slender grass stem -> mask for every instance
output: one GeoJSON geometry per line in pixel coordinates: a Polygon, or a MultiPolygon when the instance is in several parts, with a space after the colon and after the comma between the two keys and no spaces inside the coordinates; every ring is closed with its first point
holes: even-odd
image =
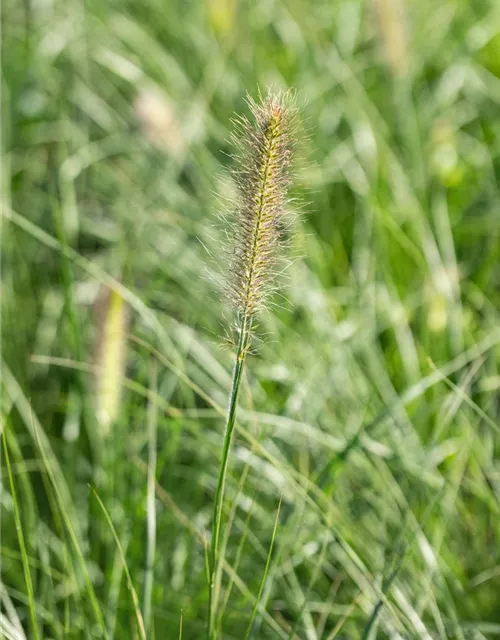
{"type": "Polygon", "coordinates": [[[209,599],[208,622],[208,636],[210,640],[215,640],[216,636],[215,624],[221,576],[222,563],[219,557],[219,546],[222,518],[224,496],[230,449],[235,423],[237,400],[245,358],[247,350],[250,332],[250,324],[245,315],[241,321],[235,362],[233,370],[232,381],[227,413],[224,440],[213,510],[212,527],[212,535],[209,556],[209,599]]]}

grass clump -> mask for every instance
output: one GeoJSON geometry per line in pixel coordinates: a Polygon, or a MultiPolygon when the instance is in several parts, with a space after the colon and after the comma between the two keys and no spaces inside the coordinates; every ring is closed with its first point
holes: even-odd
{"type": "Polygon", "coordinates": [[[2,1],[1,388],[2,457],[0,635],[16,639],[70,640],[140,638],[192,640],[207,637],[207,531],[211,530],[238,333],[246,305],[244,280],[232,278],[228,297],[204,288],[205,250],[214,234],[221,264],[230,245],[246,249],[229,257],[230,272],[248,279],[253,246],[240,240],[246,191],[237,189],[223,231],[206,224],[221,177],[241,164],[229,157],[230,115],[245,112],[244,95],[259,86],[294,87],[307,98],[299,117],[312,125],[303,145],[307,166],[293,177],[293,195],[308,201],[308,214],[294,231],[303,256],[287,268],[286,306],[272,295],[288,256],[285,228],[253,284],[252,346],[265,336],[245,365],[225,482],[218,547],[220,582],[214,628],[224,640],[244,638],[250,625],[253,639],[488,640],[500,636],[499,507],[500,252],[498,212],[500,163],[498,100],[500,23],[497,2],[378,0],[299,0],[130,2],[2,1]],[[106,304],[108,324],[117,327],[116,343],[93,309],[102,289],[114,292],[106,304]],[[221,322],[228,314],[234,352],[218,349],[221,322]],[[95,337],[106,353],[95,352],[95,337]]]}

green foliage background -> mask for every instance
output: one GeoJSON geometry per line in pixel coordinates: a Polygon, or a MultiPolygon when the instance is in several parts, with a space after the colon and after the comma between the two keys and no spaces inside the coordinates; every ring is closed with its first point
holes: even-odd
{"type": "Polygon", "coordinates": [[[276,539],[253,638],[500,638],[500,463],[499,459],[500,309],[500,6],[497,1],[293,0],[144,0],[140,2],[83,0],[2,1],[2,422],[15,494],[9,481],[5,455],[2,467],[2,569],[0,631],[8,639],[37,638],[28,611],[34,609],[40,639],[140,638],[120,551],[90,485],[95,487],[112,521],[142,607],[146,562],[148,435],[157,431],[156,535],[150,638],[201,638],[205,635],[207,595],[203,538],[209,529],[232,361],[231,352],[220,348],[225,313],[220,295],[208,282],[226,239],[214,222],[214,214],[227,191],[228,139],[233,113],[247,113],[244,97],[272,85],[299,90],[306,135],[296,189],[304,211],[295,225],[294,260],[277,303],[261,320],[262,344],[247,366],[228,483],[225,593],[220,638],[243,638],[264,569],[280,495],[282,502],[276,539]],[[93,304],[103,283],[125,298],[129,311],[125,388],[118,417],[106,435],[96,419],[91,367],[99,321],[93,304]],[[16,505],[26,552],[15,526],[16,505]],[[32,597],[23,567],[23,558],[31,576],[32,597]]]}

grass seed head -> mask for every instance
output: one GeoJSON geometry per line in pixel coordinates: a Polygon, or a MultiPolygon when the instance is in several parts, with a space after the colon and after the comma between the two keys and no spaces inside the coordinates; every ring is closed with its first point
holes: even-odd
{"type": "Polygon", "coordinates": [[[97,327],[97,337],[94,360],[96,372],[94,390],[96,415],[104,436],[108,435],[111,426],[118,417],[124,379],[127,341],[128,310],[125,302],[121,296],[115,291],[103,288],[96,303],[97,327]]]}
{"type": "Polygon", "coordinates": [[[250,328],[255,315],[265,304],[275,286],[284,234],[288,220],[289,191],[298,112],[291,93],[271,92],[257,103],[249,97],[248,101],[252,118],[240,117],[232,141],[236,152],[234,156],[235,162],[232,172],[237,188],[237,193],[233,216],[229,223],[232,233],[229,261],[228,295],[236,310],[239,326],[250,328]]]}

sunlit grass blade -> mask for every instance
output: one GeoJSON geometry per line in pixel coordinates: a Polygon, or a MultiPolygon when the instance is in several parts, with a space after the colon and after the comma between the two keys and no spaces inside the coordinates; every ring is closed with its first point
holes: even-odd
{"type": "Polygon", "coordinates": [[[155,402],[157,385],[157,364],[154,358],[151,365],[151,395],[149,399],[148,414],[148,459],[147,482],[147,526],[146,549],[146,561],[144,583],[143,616],[147,635],[149,635],[152,627],[152,594],[153,590],[156,544],[156,498],[155,494],[157,449],[157,407],[155,402]]]}

